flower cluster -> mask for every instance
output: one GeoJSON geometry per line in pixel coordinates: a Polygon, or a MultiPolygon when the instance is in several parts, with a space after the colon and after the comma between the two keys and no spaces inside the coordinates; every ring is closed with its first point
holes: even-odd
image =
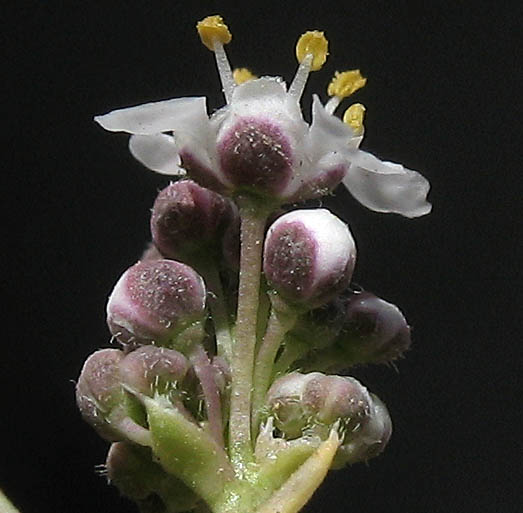
{"type": "Polygon", "coordinates": [[[151,247],[118,280],[107,302],[107,323],[113,338],[122,347],[98,350],[86,360],[76,387],[77,403],[84,419],[112,444],[106,460],[107,478],[145,512],[170,513],[206,508],[217,513],[298,512],[331,469],[368,460],[384,451],[393,430],[385,404],[345,371],[358,364],[391,362],[410,347],[410,329],[400,309],[368,292],[353,289],[351,281],[356,262],[356,245],[348,225],[324,208],[288,210],[288,204],[325,195],[342,182],[362,204],[374,210],[414,217],[429,213],[428,183],[419,173],[382,161],[358,149],[363,136],[363,105],[352,104],[340,120],[333,115],[340,102],[366,83],[358,70],[336,73],[328,88],[330,99],[324,106],[315,95],[311,126],[303,120],[299,104],[309,73],[321,68],[326,59],[328,42],[321,31],[306,32],[297,42],[298,71],[289,87],[278,77],[255,78],[247,69],[231,71],[224,48],[232,36],[220,16],[207,17],[197,25],[202,42],[214,52],[227,105],[208,117],[204,98],[180,98],[114,111],[94,119],[106,129],[131,133],[129,146],[133,155],[153,171],[180,177],[158,193],[151,214],[151,247]]]}

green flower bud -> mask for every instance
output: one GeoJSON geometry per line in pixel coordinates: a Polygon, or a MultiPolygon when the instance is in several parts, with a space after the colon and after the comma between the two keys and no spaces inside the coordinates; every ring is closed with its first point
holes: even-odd
{"type": "Polygon", "coordinates": [[[308,431],[312,432],[317,431],[316,427],[330,427],[339,420],[348,432],[358,429],[367,422],[370,410],[371,400],[369,393],[358,381],[351,377],[329,376],[316,372],[305,374],[293,372],[275,381],[269,390],[267,396],[267,404],[269,413],[274,416],[275,427],[279,429],[287,439],[298,438],[308,431]]]}
{"type": "Polygon", "coordinates": [[[179,480],[165,472],[159,464],[153,461],[153,455],[149,449],[122,442],[112,443],[106,461],[107,477],[110,483],[117,487],[123,495],[138,502],[142,511],[153,511],[171,513],[188,511],[198,504],[198,497],[185,485],[179,480]]]}

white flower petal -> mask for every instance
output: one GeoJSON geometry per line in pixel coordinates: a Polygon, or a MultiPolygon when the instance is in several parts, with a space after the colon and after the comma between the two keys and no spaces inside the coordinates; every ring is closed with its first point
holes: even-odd
{"type": "Polygon", "coordinates": [[[184,170],[180,168],[180,158],[175,146],[174,137],[164,134],[155,134],[153,135],[131,135],[129,142],[129,148],[132,155],[145,166],[150,169],[159,173],[169,175],[180,175],[185,174],[184,170]]]}
{"type": "Polygon", "coordinates": [[[193,125],[199,126],[208,122],[205,97],[190,97],[188,98],[178,98],[140,105],[133,107],[116,110],[104,115],[94,117],[95,121],[108,131],[121,131],[133,134],[150,135],[182,128],[190,130],[193,125]]]}
{"type": "Polygon", "coordinates": [[[313,121],[310,128],[308,137],[309,141],[309,150],[312,160],[318,159],[326,153],[333,151],[343,152],[356,146],[350,143],[356,138],[350,126],[344,123],[337,117],[327,112],[316,94],[313,96],[312,113],[313,121]]]}
{"type": "Polygon", "coordinates": [[[431,211],[432,206],[426,199],[430,186],[429,182],[419,173],[405,168],[401,165],[388,162],[383,162],[371,154],[358,150],[350,159],[351,165],[343,181],[344,184],[355,198],[366,207],[377,212],[384,212],[397,213],[410,218],[417,217],[427,214],[431,211]]]}

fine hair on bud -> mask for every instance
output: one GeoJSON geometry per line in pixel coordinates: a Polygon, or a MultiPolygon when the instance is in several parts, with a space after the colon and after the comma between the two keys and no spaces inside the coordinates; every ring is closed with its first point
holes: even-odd
{"type": "Polygon", "coordinates": [[[317,372],[302,374],[298,372],[293,372],[276,380],[268,391],[267,398],[267,407],[270,415],[274,416],[274,424],[283,434],[286,439],[294,439],[302,436],[305,432],[314,433],[317,428],[328,428],[336,422],[340,421],[348,433],[360,429],[368,420],[372,400],[366,388],[355,379],[350,377],[330,376],[317,372]]]}
{"type": "Polygon", "coordinates": [[[309,309],[320,306],[334,297],[348,285],[354,269],[356,258],[356,246],[348,226],[326,209],[294,210],[278,218],[270,227],[264,244],[263,269],[269,285],[279,294],[284,301],[309,309]]]}
{"type": "Polygon", "coordinates": [[[179,384],[184,378],[189,368],[189,362],[182,354],[175,350],[157,346],[147,345],[138,348],[125,356],[120,365],[120,371],[122,382],[134,391],[149,396],[153,396],[154,392],[165,393],[177,388],[179,384]]]}
{"type": "Polygon", "coordinates": [[[105,418],[122,403],[124,391],[121,387],[119,366],[125,354],[121,351],[116,349],[102,349],[90,355],[84,364],[76,386],[76,401],[83,418],[104,438],[111,441],[119,440],[120,436],[111,426],[105,418]]]}
{"type": "Polygon", "coordinates": [[[107,308],[107,323],[112,334],[122,343],[138,343],[145,344],[152,343],[165,344],[171,341],[179,332],[190,324],[205,317],[206,293],[204,282],[200,275],[190,267],[182,263],[171,260],[160,259],[139,262],[127,270],[117,283],[108,301],[107,308]]]}

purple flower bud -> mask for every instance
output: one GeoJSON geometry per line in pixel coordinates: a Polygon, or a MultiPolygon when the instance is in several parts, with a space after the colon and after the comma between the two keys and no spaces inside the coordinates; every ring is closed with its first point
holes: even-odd
{"type": "Polygon", "coordinates": [[[190,180],[183,180],[171,184],[160,192],[155,201],[152,212],[151,221],[151,230],[154,243],[161,253],[166,257],[184,261],[197,254],[221,251],[221,246],[224,233],[234,217],[234,207],[231,201],[208,189],[204,188],[190,180]]]}
{"type": "Polygon", "coordinates": [[[319,306],[332,298],[348,285],[354,268],[356,256],[356,247],[348,226],[324,208],[311,210],[296,210],[280,217],[270,227],[265,241],[263,269],[268,282],[282,297],[285,301],[310,308],[319,306]]]}
{"type": "Polygon", "coordinates": [[[124,393],[120,383],[119,365],[124,357],[124,353],[116,349],[102,349],[90,355],[84,364],[76,386],[76,401],[84,420],[97,430],[102,437],[111,441],[122,439],[120,435],[113,428],[107,419],[111,412],[123,403],[124,393]]]}
{"type": "Polygon", "coordinates": [[[147,343],[154,342],[162,344],[170,341],[184,328],[194,321],[202,319],[205,314],[206,291],[203,280],[193,269],[186,265],[172,260],[152,260],[137,263],[125,272],[117,283],[109,299],[107,306],[107,323],[112,334],[122,343],[147,343]]]}
{"type": "Polygon", "coordinates": [[[353,378],[337,376],[328,376],[318,372],[304,374],[293,372],[275,381],[269,390],[267,396],[267,404],[270,412],[274,417],[276,427],[289,439],[300,437],[306,429],[314,431],[315,426],[330,426],[340,419],[348,432],[359,429],[368,421],[371,404],[371,398],[366,388],[353,378]]]}
{"type": "Polygon", "coordinates": [[[334,467],[339,468],[345,465],[366,461],[381,454],[385,448],[392,434],[392,424],[390,416],[386,407],[382,401],[375,395],[371,394],[372,402],[368,419],[361,429],[346,434],[344,442],[337,452],[334,462],[334,467]]]}
{"type": "Polygon", "coordinates": [[[369,292],[362,292],[351,295],[346,305],[346,311],[343,332],[339,340],[353,356],[356,361],[379,363],[394,360],[410,347],[411,342],[410,329],[404,316],[396,306],[383,300],[369,292]]]}
{"type": "Polygon", "coordinates": [[[150,345],[143,346],[126,355],[120,364],[121,381],[137,392],[141,393],[148,396],[153,396],[154,392],[166,393],[177,388],[180,382],[184,379],[189,367],[189,362],[182,354],[175,350],[150,345]]]}

